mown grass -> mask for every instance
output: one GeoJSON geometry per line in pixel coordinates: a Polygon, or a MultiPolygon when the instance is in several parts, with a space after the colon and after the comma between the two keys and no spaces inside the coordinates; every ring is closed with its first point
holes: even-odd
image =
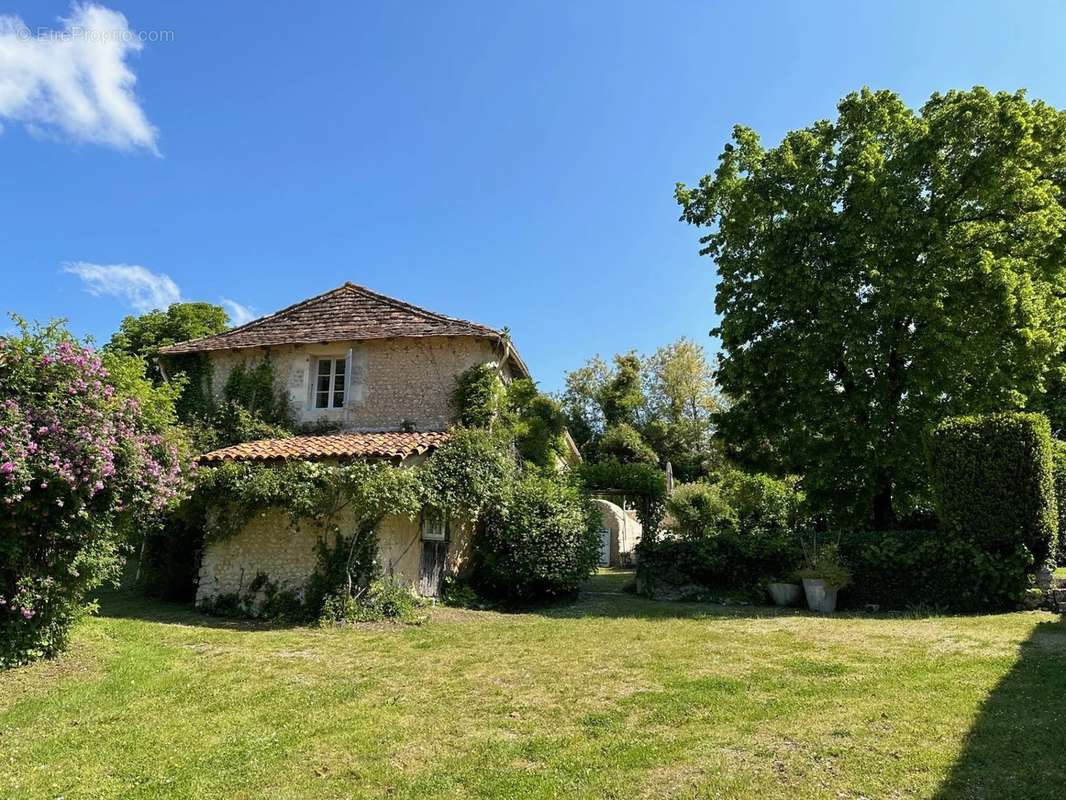
{"type": "Polygon", "coordinates": [[[765,798],[952,797],[1021,798],[1062,797],[1066,780],[1066,623],[1048,613],[922,618],[818,617],[768,609],[655,603],[624,594],[589,594],[576,604],[523,615],[435,608],[423,627],[370,626],[339,631],[223,623],[179,607],[135,599],[114,600],[76,631],[71,652],[62,659],[0,674],[0,797],[23,798],[356,798],[757,797],[765,798]]]}

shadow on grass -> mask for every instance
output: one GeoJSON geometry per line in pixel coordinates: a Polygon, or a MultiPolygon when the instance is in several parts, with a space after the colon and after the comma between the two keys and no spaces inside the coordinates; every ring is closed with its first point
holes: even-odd
{"type": "Polygon", "coordinates": [[[605,593],[620,593],[624,591],[635,582],[635,570],[618,568],[601,568],[590,577],[582,587],[582,592],[605,593]]]}
{"type": "Polygon", "coordinates": [[[304,623],[289,623],[230,617],[213,616],[196,610],[191,604],[170,602],[148,597],[127,589],[106,589],[98,592],[95,598],[99,606],[97,615],[104,618],[129,619],[149,622],[241,631],[260,631],[279,630],[306,627],[304,623]]]}
{"type": "MultiPolygon", "coordinates": [[[[726,605],[698,602],[674,602],[653,600],[611,589],[601,590],[602,584],[591,583],[577,598],[561,599],[552,604],[509,608],[496,607],[489,610],[499,613],[530,614],[559,619],[593,618],[616,619],[694,619],[763,618],[786,616],[817,616],[805,610],[753,605],[726,605]]],[[[307,627],[307,623],[291,623],[209,615],[196,610],[191,604],[170,602],[144,596],[138,592],[123,588],[102,590],[97,593],[99,617],[240,631],[268,631],[307,627]]],[[[617,581],[618,576],[609,574],[603,577],[617,581]]]]}
{"type": "Polygon", "coordinates": [[[1066,619],[1060,616],[1057,621],[1041,622],[1020,648],[1018,660],[991,692],[966,738],[963,750],[948,777],[935,795],[936,800],[1019,798],[1066,798],[1066,619]]]}
{"type": "MultiPolygon", "coordinates": [[[[832,620],[865,619],[913,619],[925,616],[940,617],[941,613],[931,612],[927,614],[883,612],[877,613],[843,610],[827,617],[801,608],[785,608],[741,601],[723,602],[701,602],[654,600],[621,590],[631,579],[631,571],[603,570],[585,584],[577,597],[561,598],[555,602],[533,606],[491,607],[486,610],[507,614],[529,614],[558,619],[594,618],[647,620],[660,619],[761,619],[787,617],[825,618],[832,620]]],[[[242,631],[268,631],[308,627],[308,623],[259,620],[239,617],[214,616],[199,611],[190,604],[166,601],[148,597],[128,588],[100,590],[96,596],[99,617],[242,631]]]]}

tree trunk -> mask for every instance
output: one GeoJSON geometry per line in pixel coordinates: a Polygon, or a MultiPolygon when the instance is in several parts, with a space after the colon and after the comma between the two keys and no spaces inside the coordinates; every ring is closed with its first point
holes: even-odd
{"type": "Polygon", "coordinates": [[[896,524],[896,518],[893,507],[893,492],[891,479],[881,478],[878,482],[878,488],[873,500],[873,524],[875,530],[884,530],[891,529],[896,524]]]}

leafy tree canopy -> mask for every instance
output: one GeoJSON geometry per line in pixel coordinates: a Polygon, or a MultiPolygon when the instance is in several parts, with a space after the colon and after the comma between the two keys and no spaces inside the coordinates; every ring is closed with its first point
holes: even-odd
{"type": "Polygon", "coordinates": [[[683,338],[644,358],[633,352],[615,356],[612,367],[597,355],[578,369],[567,374],[565,391],[561,398],[569,429],[586,459],[594,461],[607,458],[623,462],[672,463],[676,474],[684,480],[694,479],[718,463],[713,440],[713,414],[720,402],[711,367],[703,347],[683,338]]]}
{"type": "Polygon", "coordinates": [[[229,327],[229,319],[223,307],[204,302],[173,303],[165,310],[154,310],[139,316],[130,315],[123,319],[118,330],[104,348],[146,358],[150,377],[158,382],[163,379],[154,360],[160,347],[191,339],[221,333],[229,327]]]}
{"type": "Polygon", "coordinates": [[[949,414],[1038,407],[1047,401],[1048,381],[1061,366],[1066,333],[1066,212],[1062,190],[1066,175],[1066,114],[1020,93],[993,93],[979,88],[933,95],[918,112],[908,108],[894,92],[864,90],[842,99],[836,117],[787,134],[777,147],[765,148],[754,131],[737,126],[714,171],[692,188],[679,183],[676,193],[684,221],[708,228],[701,252],[714,258],[720,275],[716,303],[723,354],[716,377],[731,406],[719,416],[720,432],[735,457],[775,472],[803,472],[811,501],[834,514],[883,526],[929,501],[920,445],[923,429],[949,414]]]}

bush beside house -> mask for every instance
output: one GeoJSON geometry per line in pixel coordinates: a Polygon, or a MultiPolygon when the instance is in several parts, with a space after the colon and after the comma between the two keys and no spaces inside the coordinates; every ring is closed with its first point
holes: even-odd
{"type": "Polygon", "coordinates": [[[484,526],[475,537],[474,565],[471,574],[474,585],[483,595],[510,603],[526,603],[574,594],[595,568],[599,555],[599,513],[578,489],[556,476],[531,474],[509,485],[501,502],[488,508],[484,526]]]}
{"type": "Polygon", "coordinates": [[[841,549],[854,577],[844,599],[852,606],[873,604],[890,609],[921,605],[959,611],[1000,610],[1018,607],[1031,583],[1031,572],[1053,556],[1059,525],[1056,496],[1055,447],[1047,420],[1042,414],[1010,413],[949,417],[931,428],[925,438],[930,480],[940,525],[934,530],[852,531],[841,536],[841,549]]]}
{"type": "MultiPolygon", "coordinates": [[[[853,608],[874,605],[890,610],[920,605],[960,611],[1009,609],[1022,602],[1035,568],[1053,556],[1063,510],[1061,497],[1066,487],[1065,446],[1052,440],[1047,419],[1038,414],[1005,413],[945,419],[927,433],[927,456],[940,524],[930,529],[822,531],[815,536],[834,549],[851,576],[840,600],[853,608]]],[[[643,590],[653,595],[686,592],[751,589],[770,580],[794,577],[800,564],[799,542],[818,526],[804,515],[804,499],[795,482],[733,471],[716,481],[680,485],[666,503],[671,528],[656,539],[646,538],[641,546],[638,572],[643,590]]]]}

